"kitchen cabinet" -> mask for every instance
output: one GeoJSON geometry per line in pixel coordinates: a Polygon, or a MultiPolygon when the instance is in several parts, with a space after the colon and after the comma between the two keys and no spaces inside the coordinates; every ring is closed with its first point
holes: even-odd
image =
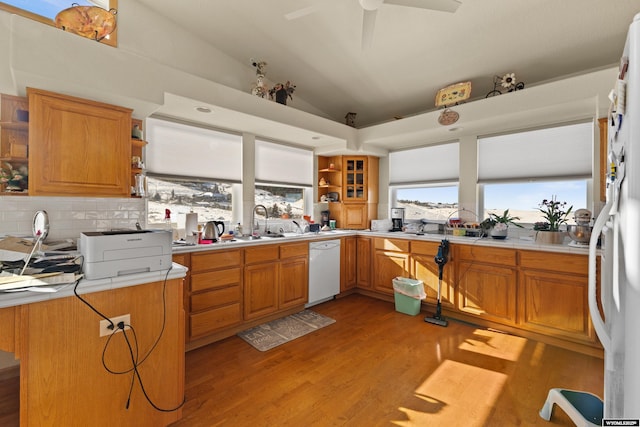
{"type": "Polygon", "coordinates": [[[325,199],[332,193],[338,193],[338,200],[334,200],[334,202],[339,200],[342,195],[342,156],[330,156],[332,157],[318,156],[318,201],[326,201],[325,199]]]}
{"type": "MultiPolygon", "coordinates": [[[[143,167],[144,163],[144,149],[147,144],[147,142],[141,138],[135,138],[132,133],[131,142],[131,158],[130,179],[131,195],[138,197],[143,196],[135,194],[137,190],[136,175],[144,175],[145,171],[143,167]]],[[[143,124],[142,120],[132,119],[132,131],[133,133],[133,128],[137,127],[142,132],[143,128],[143,124]]],[[[143,185],[145,196],[147,193],[146,180],[143,180],[144,184],[143,185]]]]}
{"type": "Polygon", "coordinates": [[[266,316],[275,312],[306,303],[308,299],[308,242],[276,245],[267,245],[245,249],[244,286],[244,320],[250,320],[266,316]]]}
{"type": "Polygon", "coordinates": [[[408,240],[385,238],[375,237],[374,242],[373,275],[373,289],[379,292],[394,295],[392,279],[399,276],[406,277],[411,277],[410,250],[410,243],[408,240]]]}
{"type": "MultiPolygon", "coordinates": [[[[99,336],[99,323],[102,319],[74,296],[70,296],[0,309],[0,349],[13,352],[20,361],[20,426],[91,426],[102,425],[154,427],[170,425],[182,417],[181,409],[163,412],[155,410],[144,397],[138,380],[133,386],[130,405],[126,405],[128,392],[132,386],[131,355],[121,332],[114,334],[112,338],[99,336]],[[119,376],[106,371],[105,366],[127,373],[119,376]]],[[[108,316],[130,314],[131,324],[135,329],[135,350],[144,363],[138,363],[138,372],[146,390],[156,404],[164,408],[177,408],[184,399],[184,381],[185,375],[184,312],[182,308],[182,278],[164,280],[85,294],[85,298],[101,312],[108,316]]],[[[133,339],[132,330],[126,332],[129,341],[133,339]]]]}
{"type": "Polygon", "coordinates": [[[356,261],[357,259],[356,276],[357,288],[368,289],[372,288],[371,275],[372,241],[371,237],[357,236],[356,241],[356,261]]]}
{"type": "Polygon", "coordinates": [[[520,251],[519,308],[519,322],[521,326],[529,330],[553,336],[592,344],[597,341],[589,316],[588,299],[588,260],[586,256],[580,255],[551,253],[532,251],[520,251]]]}
{"type": "Polygon", "coordinates": [[[516,325],[516,298],[517,286],[516,251],[511,249],[504,249],[466,245],[456,246],[457,265],[457,278],[458,308],[461,312],[471,314],[480,318],[508,325],[516,325]]]}
{"type": "Polygon", "coordinates": [[[332,219],[335,219],[339,228],[354,229],[364,229],[369,228],[370,221],[377,218],[379,161],[377,157],[371,156],[334,156],[330,157],[318,156],[318,200],[322,201],[329,193],[338,193],[339,201],[328,202],[328,207],[332,219]]]}
{"type": "MultiPolygon", "coordinates": [[[[439,277],[439,266],[435,263],[435,259],[440,243],[438,242],[415,241],[411,243],[411,257],[412,269],[415,279],[423,281],[426,294],[425,302],[436,305],[437,300],[439,277]]],[[[455,257],[450,249],[447,264],[444,265],[442,285],[441,288],[441,303],[443,307],[455,309],[455,294],[456,290],[453,275],[455,257]]]]}
{"type": "Polygon", "coordinates": [[[190,264],[189,297],[188,318],[189,329],[188,338],[192,340],[240,323],[243,319],[242,312],[242,249],[220,250],[195,253],[191,254],[190,264]]]}
{"type": "Polygon", "coordinates": [[[340,256],[341,262],[340,266],[341,270],[340,292],[345,292],[355,288],[357,284],[357,239],[354,235],[349,237],[345,237],[341,239],[341,254],[340,256]]]}
{"type": "Polygon", "coordinates": [[[29,179],[29,194],[37,196],[129,197],[131,180],[131,113],[130,109],[36,89],[27,88],[29,108],[29,168],[31,172],[29,179]]]}
{"type": "MultiPolygon", "coordinates": [[[[10,165],[12,169],[17,171],[21,168],[28,168],[28,162],[29,142],[28,137],[29,133],[28,112],[28,98],[2,94],[0,96],[0,168],[1,166],[7,173],[10,165]]],[[[26,189],[21,190],[16,186],[14,191],[7,187],[7,184],[0,182],[0,191],[9,194],[26,194],[26,189]]]]}
{"type": "Polygon", "coordinates": [[[179,254],[172,254],[172,261],[183,266],[187,268],[187,271],[183,280],[183,307],[186,314],[185,319],[185,342],[189,342],[190,338],[190,283],[191,269],[190,265],[191,255],[190,253],[183,253],[179,254]]]}

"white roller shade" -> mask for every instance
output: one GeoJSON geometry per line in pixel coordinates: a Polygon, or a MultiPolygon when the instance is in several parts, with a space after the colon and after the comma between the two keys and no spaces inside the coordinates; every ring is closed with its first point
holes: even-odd
{"type": "Polygon", "coordinates": [[[148,171],[155,174],[166,175],[172,175],[221,180],[233,182],[240,182],[242,178],[242,136],[174,122],[149,117],[146,121],[146,138],[148,142],[145,159],[148,171]]]}
{"type": "Polygon", "coordinates": [[[459,180],[459,142],[450,143],[392,152],[389,155],[389,177],[390,185],[397,185],[417,183],[455,181],[459,180]]]}
{"type": "Polygon", "coordinates": [[[588,122],[512,134],[481,138],[478,139],[478,182],[485,182],[505,180],[547,178],[592,178],[593,128],[593,122],[588,122]]]}
{"type": "Polygon", "coordinates": [[[256,182],[265,183],[275,183],[308,186],[312,185],[313,179],[313,151],[259,140],[255,141],[255,178],[256,182]]]}

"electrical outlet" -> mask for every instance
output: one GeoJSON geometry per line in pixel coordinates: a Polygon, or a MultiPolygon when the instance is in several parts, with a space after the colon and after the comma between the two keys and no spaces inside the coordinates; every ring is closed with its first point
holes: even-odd
{"type": "MultiPolygon", "coordinates": [[[[115,330],[109,329],[110,323],[106,320],[100,320],[100,337],[111,335],[115,330]]],[[[126,325],[130,325],[130,314],[128,314],[110,318],[111,322],[115,325],[122,322],[126,325]]],[[[122,330],[116,327],[116,332],[121,332],[122,330]]],[[[125,326],[125,329],[131,329],[127,326],[125,326]]]]}

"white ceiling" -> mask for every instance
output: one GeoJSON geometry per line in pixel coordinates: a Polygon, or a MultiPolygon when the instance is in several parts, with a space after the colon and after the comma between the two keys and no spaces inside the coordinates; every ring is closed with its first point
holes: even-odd
{"type": "Polygon", "coordinates": [[[324,113],[329,118],[342,123],[347,112],[357,112],[356,124],[358,128],[434,110],[434,98],[438,89],[451,84],[471,80],[473,100],[483,98],[493,87],[493,76],[512,72],[528,87],[565,76],[616,64],[622,51],[626,33],[635,13],[640,12],[640,0],[460,0],[462,4],[454,14],[383,4],[378,13],[372,47],[363,51],[361,47],[362,10],[357,0],[182,0],[137,0],[168,18],[250,67],[250,58],[267,61],[266,78],[273,82],[291,80],[297,87],[290,105],[294,107],[298,97],[324,113]],[[311,5],[320,5],[316,12],[295,20],[286,20],[283,15],[311,5]]]}

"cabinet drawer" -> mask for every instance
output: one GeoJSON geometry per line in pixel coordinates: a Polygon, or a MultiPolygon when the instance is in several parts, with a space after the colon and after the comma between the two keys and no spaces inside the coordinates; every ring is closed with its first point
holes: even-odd
{"type": "Polygon", "coordinates": [[[479,263],[494,264],[513,266],[516,266],[516,251],[513,249],[509,249],[493,248],[484,246],[462,245],[456,245],[458,258],[460,260],[475,261],[479,263]]]}
{"type": "Polygon", "coordinates": [[[375,238],[374,247],[376,249],[393,251],[404,252],[409,252],[410,246],[410,241],[408,240],[397,239],[385,238],[375,238]]]}
{"type": "Polygon", "coordinates": [[[283,259],[301,256],[308,256],[308,242],[303,242],[305,243],[285,244],[280,246],[280,258],[283,259]]]}
{"type": "Polygon", "coordinates": [[[192,295],[191,298],[191,312],[195,312],[211,308],[240,302],[241,298],[241,286],[232,286],[226,288],[218,289],[192,295]]]}
{"type": "Polygon", "coordinates": [[[192,338],[204,335],[229,326],[239,323],[242,319],[241,307],[240,303],[236,303],[203,312],[190,315],[190,335],[192,338]]]}
{"type": "Polygon", "coordinates": [[[245,249],[245,264],[251,264],[264,262],[278,260],[279,256],[278,245],[272,244],[274,245],[267,245],[253,248],[249,248],[245,249]]]}
{"type": "MultiPolygon", "coordinates": [[[[411,241],[411,252],[414,253],[426,255],[433,255],[434,257],[437,255],[439,246],[440,246],[440,242],[420,241],[411,241]]],[[[449,252],[449,257],[451,257],[451,249],[449,252]]]]}
{"type": "Polygon", "coordinates": [[[524,268],[538,269],[552,271],[588,275],[588,257],[585,255],[551,253],[536,251],[520,251],[520,265],[524,268]]]}
{"type": "Polygon", "coordinates": [[[241,262],[241,251],[239,250],[221,251],[214,251],[202,253],[193,253],[191,256],[191,263],[192,273],[193,273],[221,268],[240,266],[241,262]]]}
{"type": "Polygon", "coordinates": [[[188,253],[185,253],[181,254],[173,254],[172,257],[172,261],[188,268],[190,267],[190,254],[188,253]]]}
{"type": "Polygon", "coordinates": [[[212,271],[204,273],[191,274],[191,291],[195,292],[207,289],[216,288],[237,284],[239,284],[241,280],[241,268],[232,268],[215,271],[212,271]]]}

